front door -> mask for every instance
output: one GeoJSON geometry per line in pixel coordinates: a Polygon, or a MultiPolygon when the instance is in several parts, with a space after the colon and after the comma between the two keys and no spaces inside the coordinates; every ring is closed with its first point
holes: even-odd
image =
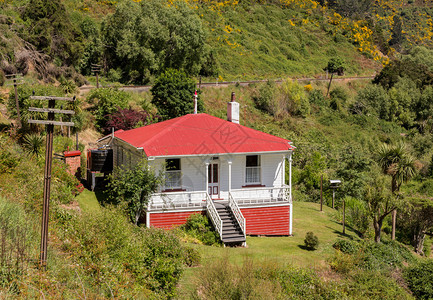
{"type": "Polygon", "coordinates": [[[208,173],[208,192],[211,198],[215,199],[219,198],[219,164],[218,162],[214,160],[209,164],[208,173]]]}

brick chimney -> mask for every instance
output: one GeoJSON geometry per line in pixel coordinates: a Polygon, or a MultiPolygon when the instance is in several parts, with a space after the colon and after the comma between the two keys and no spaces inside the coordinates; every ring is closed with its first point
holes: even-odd
{"type": "Polygon", "coordinates": [[[228,103],[227,108],[227,120],[234,123],[239,124],[239,103],[235,101],[235,94],[236,93],[232,92],[231,97],[231,101],[228,103]]]}

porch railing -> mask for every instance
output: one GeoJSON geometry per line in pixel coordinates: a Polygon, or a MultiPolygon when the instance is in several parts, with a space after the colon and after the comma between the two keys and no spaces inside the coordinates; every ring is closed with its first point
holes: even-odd
{"type": "Polygon", "coordinates": [[[236,201],[238,205],[251,204],[274,203],[282,203],[287,202],[291,203],[291,198],[289,186],[285,186],[281,187],[267,187],[247,188],[231,190],[230,194],[236,201]]]}
{"type": "Polygon", "coordinates": [[[173,192],[161,193],[153,194],[149,203],[148,208],[150,210],[164,209],[187,208],[204,208],[207,195],[206,191],[187,191],[183,192],[173,192]]]}
{"type": "Polygon", "coordinates": [[[221,241],[222,239],[223,222],[222,220],[218,213],[213,200],[210,197],[208,193],[206,193],[206,203],[207,213],[213,224],[220,237],[221,241]]]}
{"type": "Polygon", "coordinates": [[[245,238],[246,236],[246,221],[239,207],[230,192],[228,197],[229,199],[229,206],[231,209],[238,223],[239,224],[244,235],[245,238]]]}

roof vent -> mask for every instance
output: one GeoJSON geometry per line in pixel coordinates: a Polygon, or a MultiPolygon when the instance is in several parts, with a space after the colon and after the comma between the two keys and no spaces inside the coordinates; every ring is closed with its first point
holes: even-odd
{"type": "Polygon", "coordinates": [[[231,97],[231,101],[228,103],[227,108],[227,120],[234,123],[239,124],[239,103],[235,101],[235,94],[236,93],[232,92],[231,97]]]}

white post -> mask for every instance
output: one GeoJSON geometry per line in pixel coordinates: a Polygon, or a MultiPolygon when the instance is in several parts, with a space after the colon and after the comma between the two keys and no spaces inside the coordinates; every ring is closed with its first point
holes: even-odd
{"type": "Polygon", "coordinates": [[[149,211],[146,211],[146,227],[149,228],[150,226],[150,215],[149,211]]]}
{"type": "Polygon", "coordinates": [[[231,169],[232,165],[232,161],[230,159],[228,162],[228,169],[229,173],[228,178],[228,191],[231,192],[231,183],[232,167],[231,169]]]}
{"type": "Polygon", "coordinates": [[[206,162],[205,165],[206,166],[205,171],[205,176],[206,174],[205,179],[206,193],[208,193],[208,180],[209,180],[208,176],[209,162],[206,162]]]}
{"type": "Polygon", "coordinates": [[[290,213],[289,220],[289,235],[292,235],[293,221],[293,210],[292,191],[292,156],[293,152],[291,151],[289,155],[289,190],[290,204],[289,215],[290,213]]]}
{"type": "Polygon", "coordinates": [[[292,150],[289,155],[289,189],[290,201],[292,197],[292,152],[293,154],[292,150]]]}
{"type": "Polygon", "coordinates": [[[284,187],[285,183],[285,160],[286,158],[285,154],[282,158],[281,167],[280,166],[281,174],[281,187],[284,187]]]}

